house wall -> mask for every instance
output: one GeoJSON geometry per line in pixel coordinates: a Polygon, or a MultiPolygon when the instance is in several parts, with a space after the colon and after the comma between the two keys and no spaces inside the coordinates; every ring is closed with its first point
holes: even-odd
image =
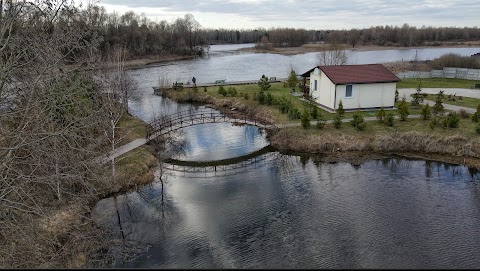
{"type": "Polygon", "coordinates": [[[396,83],[377,83],[373,84],[353,84],[353,91],[351,99],[345,97],[346,85],[337,85],[336,90],[337,96],[335,109],[338,108],[338,105],[341,99],[342,100],[344,109],[370,108],[381,107],[394,107],[396,83]]]}
{"type": "Polygon", "coordinates": [[[316,77],[311,71],[310,76],[310,88],[311,92],[310,92],[312,96],[316,102],[329,108],[334,108],[334,102],[335,86],[325,74],[320,70],[318,75],[316,77]],[[314,84],[314,80],[318,80],[317,91],[313,91],[314,84]]]}

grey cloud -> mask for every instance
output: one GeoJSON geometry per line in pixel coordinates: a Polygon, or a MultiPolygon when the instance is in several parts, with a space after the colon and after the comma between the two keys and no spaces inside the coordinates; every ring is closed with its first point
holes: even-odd
{"type": "Polygon", "coordinates": [[[205,12],[229,14],[236,14],[240,16],[246,16],[257,22],[288,22],[294,28],[296,21],[312,21],[312,23],[328,20],[342,21],[342,25],[351,25],[351,27],[389,24],[394,25],[400,25],[404,23],[420,25],[452,25],[455,21],[457,25],[463,25],[462,22],[469,23],[472,27],[480,12],[480,5],[472,4],[472,1],[465,1],[455,0],[447,1],[425,0],[421,1],[409,0],[398,1],[376,0],[357,0],[353,1],[335,0],[318,1],[312,0],[301,0],[282,1],[266,0],[262,1],[228,0],[178,1],[168,0],[164,1],[144,0],[103,0],[101,4],[122,5],[131,8],[150,7],[164,8],[173,12],[205,12]]]}

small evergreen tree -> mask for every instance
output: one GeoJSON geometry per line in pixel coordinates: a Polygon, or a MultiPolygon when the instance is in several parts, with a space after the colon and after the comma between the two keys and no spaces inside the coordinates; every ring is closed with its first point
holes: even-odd
{"type": "Polygon", "coordinates": [[[405,121],[407,118],[409,114],[409,107],[407,101],[406,103],[406,98],[407,97],[403,96],[401,101],[398,106],[399,113],[400,115],[400,119],[403,121],[405,121]]]}
{"type": "Polygon", "coordinates": [[[218,89],[218,94],[223,95],[221,96],[225,96],[227,95],[227,91],[225,89],[223,85],[220,85],[218,89]]]}
{"type": "Polygon", "coordinates": [[[307,108],[305,108],[301,118],[301,124],[304,129],[305,129],[309,128],[311,124],[310,121],[310,117],[309,119],[310,115],[309,112],[307,108]]]}
{"type": "Polygon", "coordinates": [[[287,83],[289,87],[294,88],[297,84],[299,80],[298,80],[295,70],[292,69],[287,80],[287,83]]]}
{"type": "Polygon", "coordinates": [[[266,97],[265,98],[265,103],[268,105],[272,105],[274,100],[274,98],[272,94],[271,93],[267,93],[266,97]]]}
{"type": "Polygon", "coordinates": [[[423,120],[427,120],[431,118],[432,112],[431,114],[431,109],[429,105],[430,104],[426,104],[422,106],[421,115],[421,116],[423,120]]]}
{"type": "Polygon", "coordinates": [[[362,131],[364,130],[366,126],[366,122],[364,120],[363,116],[358,113],[356,113],[353,115],[353,119],[350,122],[352,126],[356,128],[358,130],[362,131]]]}
{"type": "Polygon", "coordinates": [[[376,116],[378,121],[382,123],[383,123],[386,116],[386,112],[383,107],[383,105],[380,110],[377,112],[376,116]]]}
{"type": "Polygon", "coordinates": [[[343,107],[343,103],[341,99],[339,102],[339,103],[337,111],[337,115],[338,114],[342,117],[344,116],[345,112],[344,108],[343,107]]]}
{"type": "MultiPolygon", "coordinates": [[[[433,115],[437,116],[441,116],[443,115],[445,111],[444,107],[442,103],[442,95],[438,94],[436,100],[435,104],[432,109],[432,111],[433,115]]],[[[440,92],[442,92],[441,90],[440,92]]]]}
{"type": "Polygon", "coordinates": [[[312,110],[311,115],[313,119],[317,119],[318,117],[318,113],[319,115],[318,109],[316,105],[311,105],[313,106],[312,110]]]}
{"type": "Polygon", "coordinates": [[[386,125],[391,127],[394,126],[394,117],[393,113],[387,113],[385,119],[385,123],[386,125]]]}
{"type": "Polygon", "coordinates": [[[398,102],[399,97],[399,93],[397,88],[395,91],[395,102],[398,102]]]}
{"type": "Polygon", "coordinates": [[[207,87],[205,85],[203,88],[204,93],[205,92],[207,92],[207,87]]]}
{"type": "Polygon", "coordinates": [[[459,128],[460,118],[456,112],[450,112],[447,117],[444,121],[444,127],[455,128],[459,128]]]}
{"type": "Polygon", "coordinates": [[[421,90],[421,85],[420,83],[416,90],[416,93],[412,94],[413,100],[412,98],[411,105],[414,106],[419,106],[422,102],[423,104],[423,94],[421,93],[422,89],[421,90]]]}
{"type": "Polygon", "coordinates": [[[257,96],[257,97],[259,104],[264,105],[266,101],[266,96],[264,92],[262,91],[260,91],[257,96]]]}
{"type": "Polygon", "coordinates": [[[268,78],[264,75],[262,75],[262,76],[258,82],[258,83],[260,90],[260,91],[264,91],[268,90],[271,86],[269,80],[268,82],[268,78]]]}
{"type": "Polygon", "coordinates": [[[341,115],[337,113],[333,119],[333,124],[335,128],[339,129],[341,127],[342,123],[342,115],[341,115]]]}
{"type": "Polygon", "coordinates": [[[471,118],[473,122],[479,122],[480,116],[480,103],[477,107],[476,112],[472,114],[471,118]]]}
{"type": "Polygon", "coordinates": [[[326,123],[326,119],[323,115],[323,114],[319,112],[319,113],[317,117],[317,122],[316,127],[319,129],[323,129],[325,127],[326,123]]]}

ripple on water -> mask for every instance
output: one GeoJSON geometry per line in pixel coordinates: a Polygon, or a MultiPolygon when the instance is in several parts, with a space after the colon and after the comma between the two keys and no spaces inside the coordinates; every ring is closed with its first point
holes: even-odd
{"type": "MultiPolygon", "coordinates": [[[[472,268],[480,265],[480,188],[477,174],[472,178],[467,168],[456,166],[446,167],[442,164],[430,164],[435,174],[427,174],[425,161],[390,159],[366,162],[357,167],[347,163],[315,163],[311,160],[301,162],[296,156],[280,156],[236,175],[206,178],[191,178],[173,174],[165,186],[165,204],[169,220],[161,235],[159,229],[147,225],[160,225],[166,221],[162,216],[151,217],[159,213],[159,202],[151,203],[155,196],[151,196],[149,204],[131,204],[129,212],[137,216],[128,216],[122,201],[118,201],[121,220],[136,225],[128,228],[138,233],[129,236],[145,240],[149,236],[152,248],[140,257],[137,262],[126,264],[127,267],[195,268],[427,268],[472,268]]],[[[105,212],[107,216],[116,212],[105,212]]],[[[159,189],[159,185],[149,189],[159,189]]]]}

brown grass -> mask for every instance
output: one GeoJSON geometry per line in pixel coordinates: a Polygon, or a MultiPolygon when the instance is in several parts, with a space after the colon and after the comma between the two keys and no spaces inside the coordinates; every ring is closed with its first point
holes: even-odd
{"type": "Polygon", "coordinates": [[[470,165],[480,168],[480,142],[478,138],[474,138],[464,135],[459,131],[449,135],[439,133],[410,131],[402,132],[397,130],[372,133],[356,132],[345,133],[346,127],[339,130],[331,128],[319,131],[313,129],[305,130],[298,127],[279,130],[269,135],[271,145],[281,151],[290,151],[308,153],[316,153],[339,157],[351,156],[353,151],[354,156],[365,155],[365,153],[378,155],[393,154],[413,154],[420,157],[433,157],[437,160],[443,161],[444,160],[457,162],[469,160],[470,165]]]}

